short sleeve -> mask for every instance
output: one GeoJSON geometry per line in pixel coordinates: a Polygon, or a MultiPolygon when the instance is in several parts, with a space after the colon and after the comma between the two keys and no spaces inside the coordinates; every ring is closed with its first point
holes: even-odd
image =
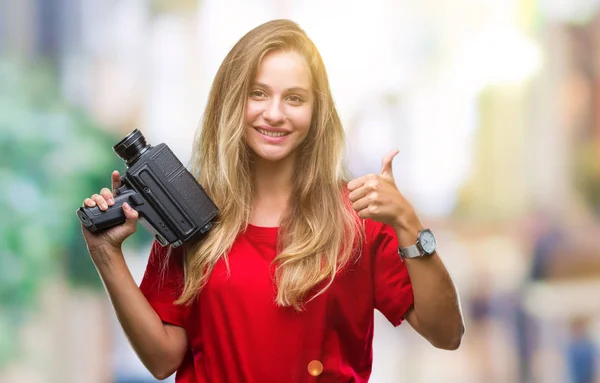
{"type": "Polygon", "coordinates": [[[150,304],[158,314],[163,322],[183,327],[185,315],[185,306],[179,305],[175,305],[174,301],[178,299],[183,289],[184,277],[181,251],[178,249],[171,249],[169,246],[163,247],[155,241],[152,246],[147,266],[142,280],[140,284],[140,289],[150,304]]]}
{"type": "Polygon", "coordinates": [[[372,259],[373,286],[374,292],[375,308],[383,314],[394,326],[398,326],[402,322],[407,311],[413,305],[414,301],[412,286],[406,265],[398,253],[398,241],[395,232],[391,226],[383,224],[377,224],[372,232],[371,245],[370,247],[372,259]]]}

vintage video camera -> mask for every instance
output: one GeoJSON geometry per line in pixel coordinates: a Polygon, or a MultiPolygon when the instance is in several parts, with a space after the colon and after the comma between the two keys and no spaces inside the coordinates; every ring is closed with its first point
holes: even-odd
{"type": "Polygon", "coordinates": [[[163,246],[169,245],[176,247],[194,236],[208,232],[212,226],[212,220],[218,215],[218,209],[194,177],[177,158],[166,144],[162,143],[154,147],[146,143],[144,136],[136,129],[113,147],[117,155],[126,162],[127,170],[121,179],[122,184],[114,193],[115,204],[102,211],[97,207],[82,207],[77,210],[77,215],[82,223],[90,232],[95,233],[123,223],[127,220],[121,207],[125,201],[139,212],[139,221],[155,238],[163,246]]]}

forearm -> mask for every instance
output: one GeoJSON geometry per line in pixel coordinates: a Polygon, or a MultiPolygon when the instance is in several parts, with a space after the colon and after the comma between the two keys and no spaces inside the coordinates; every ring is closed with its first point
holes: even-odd
{"type": "Polygon", "coordinates": [[[175,343],[170,341],[169,332],[156,312],[148,302],[133,278],[120,250],[113,250],[110,254],[105,251],[96,252],[92,258],[105,287],[118,319],[131,345],[144,365],[155,375],[168,375],[178,367],[180,362],[177,350],[174,349],[175,343]]]}
{"type": "MultiPolygon", "coordinates": [[[[431,255],[412,259],[406,259],[405,263],[409,273],[413,289],[414,303],[414,313],[418,322],[418,331],[433,344],[439,347],[452,349],[458,347],[464,331],[464,324],[457,290],[447,269],[436,252],[431,255]]],[[[400,246],[405,247],[414,244],[419,231],[423,227],[419,224],[415,223],[396,230],[400,246]]]]}

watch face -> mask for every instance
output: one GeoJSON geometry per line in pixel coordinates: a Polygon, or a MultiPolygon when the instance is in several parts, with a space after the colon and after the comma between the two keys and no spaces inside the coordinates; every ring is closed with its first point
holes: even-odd
{"type": "Polygon", "coordinates": [[[436,241],[434,236],[430,229],[424,229],[420,234],[419,241],[422,248],[427,254],[431,254],[435,251],[436,247],[436,241]]]}

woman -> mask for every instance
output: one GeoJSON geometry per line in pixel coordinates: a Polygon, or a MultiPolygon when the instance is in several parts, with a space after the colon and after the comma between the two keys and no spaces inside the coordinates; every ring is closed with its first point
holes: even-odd
{"type": "MultiPolygon", "coordinates": [[[[371,374],[374,308],[380,310],[396,327],[405,319],[437,348],[457,349],[463,333],[463,321],[455,287],[433,246],[433,239],[395,185],[390,166],[396,151],[385,156],[381,174],[365,176],[348,182],[342,162],[344,134],[331,94],[324,65],[315,45],[295,23],[277,19],[254,28],[235,45],[224,60],[213,83],[198,140],[194,147],[193,171],[221,211],[218,220],[205,238],[172,250],[154,244],[143,281],[138,289],[127,268],[121,250],[121,243],[135,231],[138,213],[124,203],[127,223],[96,236],[83,229],[90,253],[124,330],[139,357],[156,378],[162,379],[177,371],[176,382],[343,382],[366,382],[371,374]]],[[[102,210],[115,203],[108,188],[83,201],[85,206],[99,205],[102,210]]],[[[119,172],[112,172],[113,189],[120,184],[119,172]]]]}

